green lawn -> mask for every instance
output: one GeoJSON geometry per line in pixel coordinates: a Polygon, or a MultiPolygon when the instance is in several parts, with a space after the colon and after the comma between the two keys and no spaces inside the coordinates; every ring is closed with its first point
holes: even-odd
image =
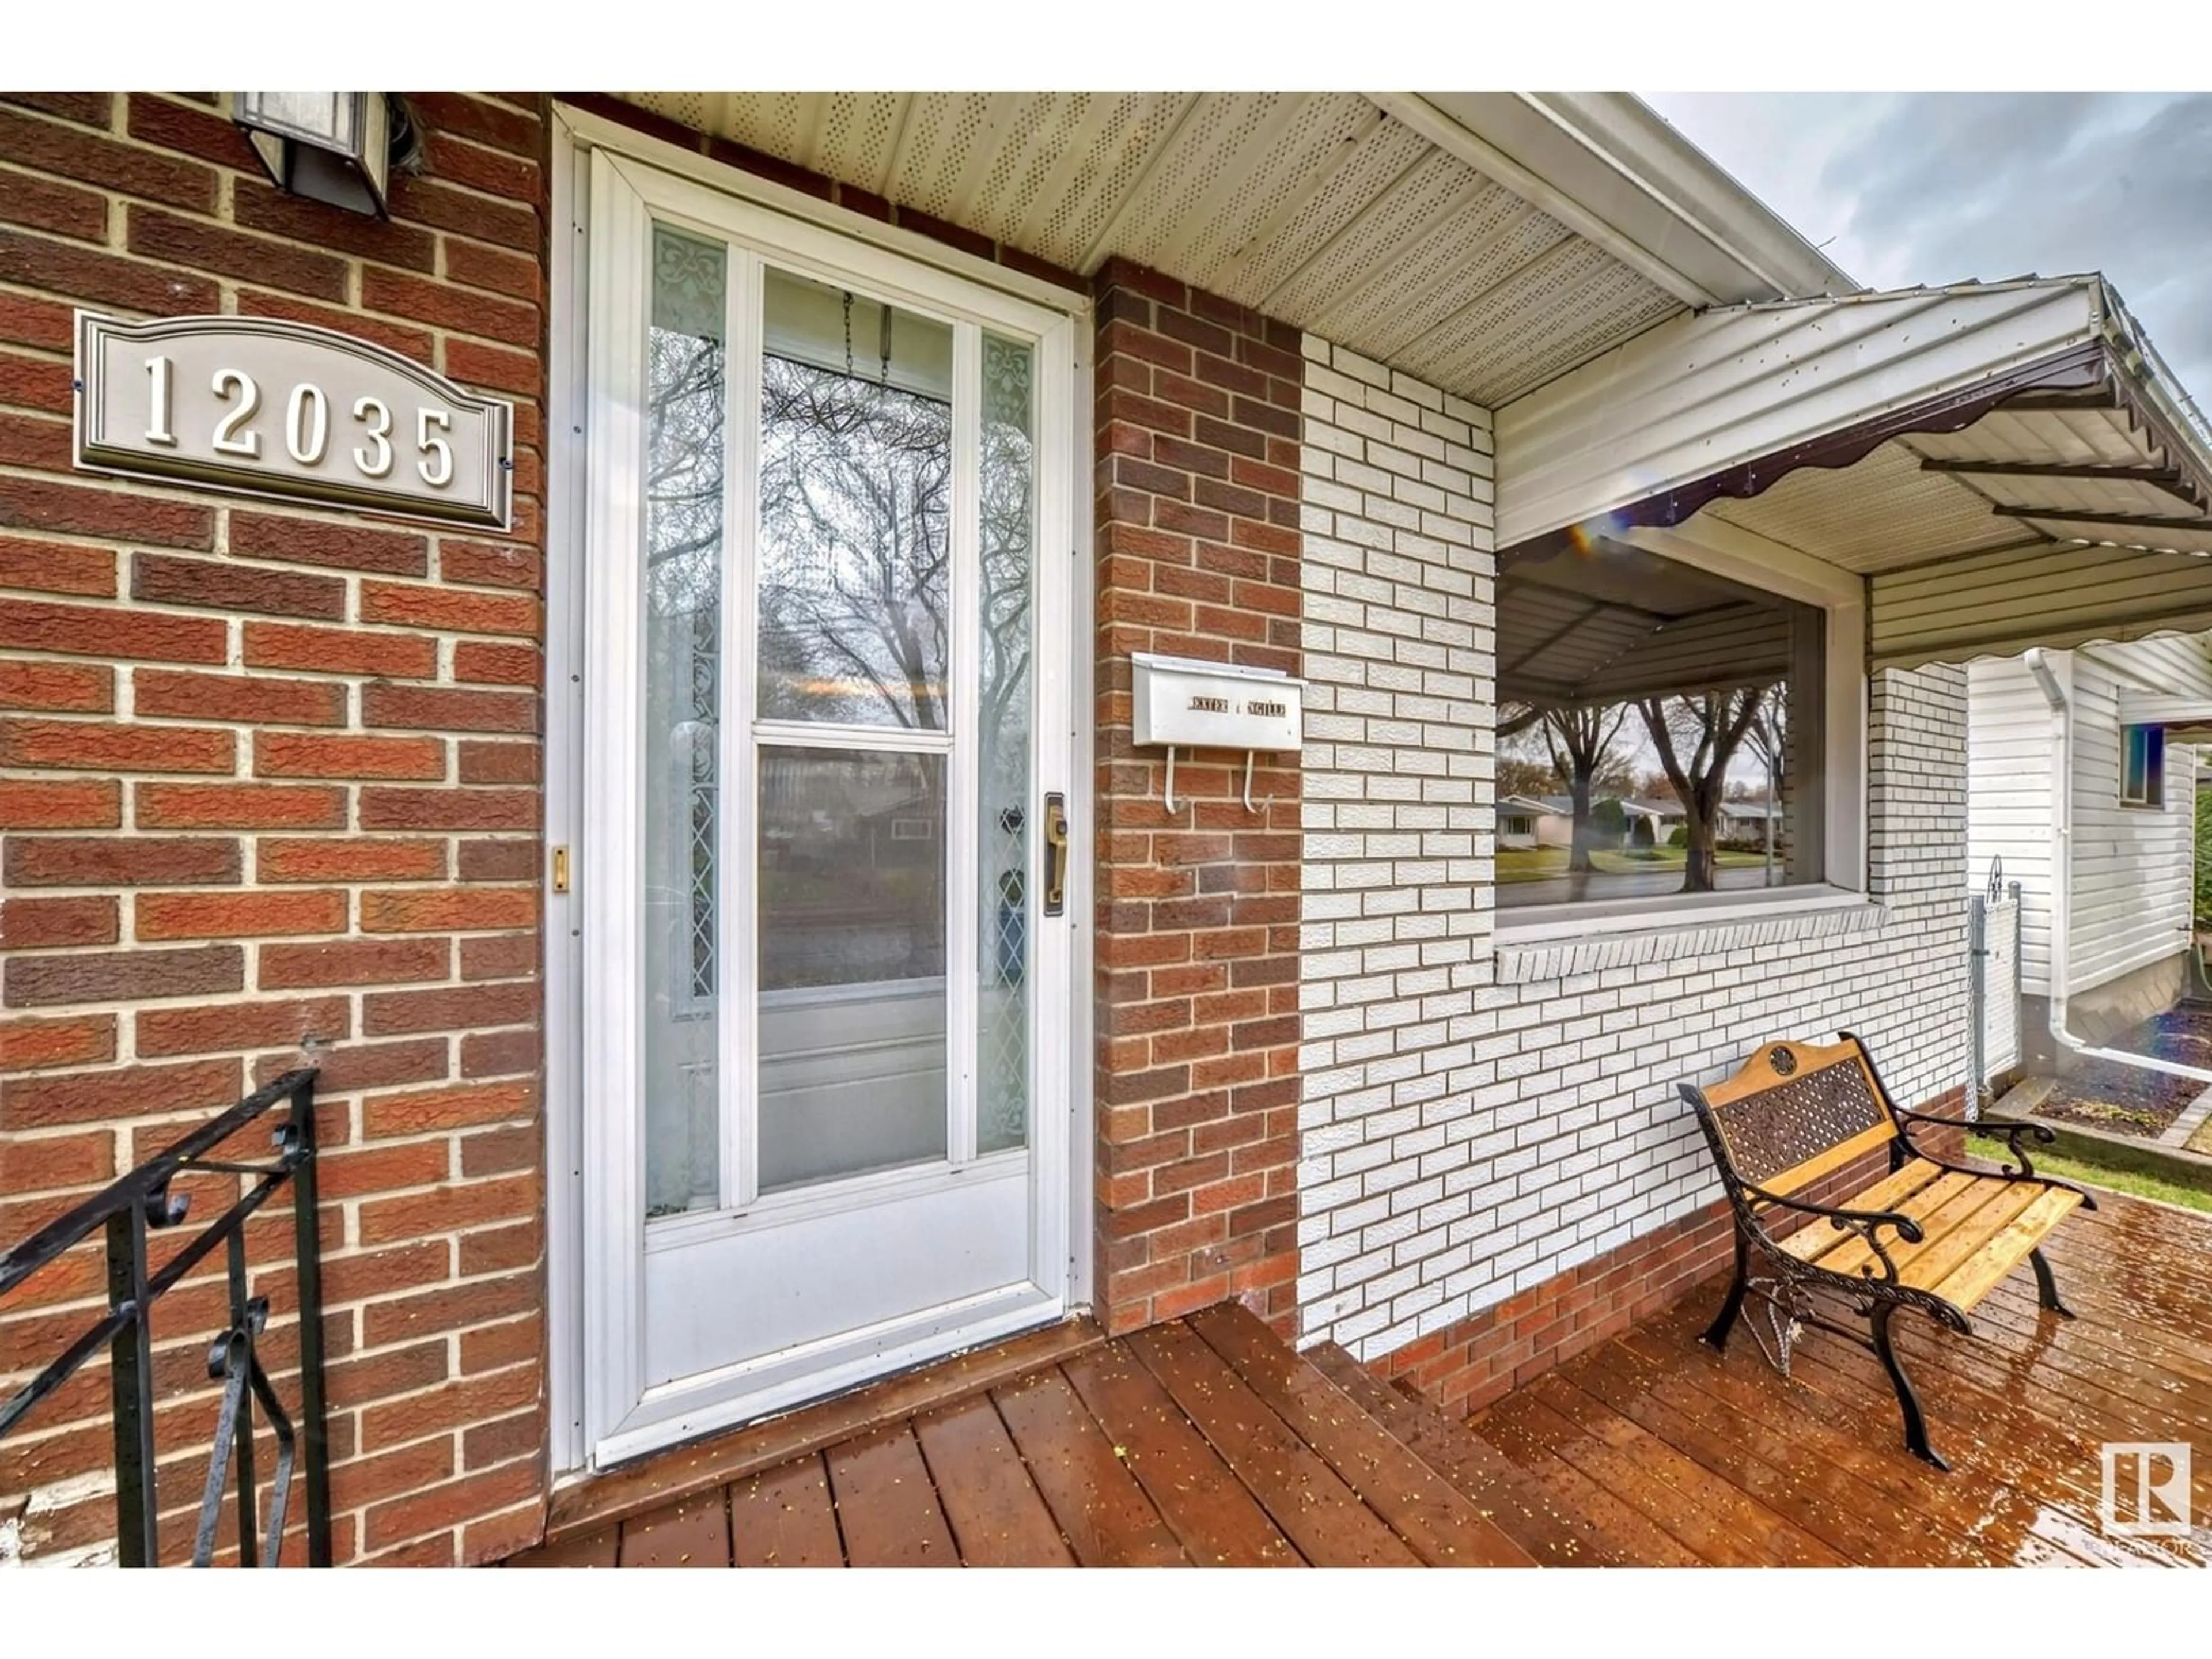
{"type": "MultiPolygon", "coordinates": [[[[1501,849],[1496,856],[1497,882],[1506,884],[1547,879],[1566,875],[1568,854],[1565,848],[1542,848],[1532,849],[1501,849]]],[[[1686,850],[1677,847],[1658,848],[1596,852],[1592,854],[1593,869],[1602,873],[1627,873],[1683,869],[1686,861],[1686,850]]],[[[1723,867],[1757,867],[1764,863],[1764,854],[1723,850],[1716,856],[1723,867]]]]}
{"type": "MultiPolygon", "coordinates": [[[[2026,1147],[2038,1172],[2082,1184],[2212,1213],[2212,1192],[2177,1183],[2154,1176],[2085,1164],[2030,1144],[2026,1147]]],[[[2008,1158],[2005,1143],[1978,1135],[1969,1136],[1968,1151],[1976,1157],[1999,1163],[2008,1158]]]]}
{"type": "Polygon", "coordinates": [[[1565,849],[1542,848],[1532,849],[1500,849],[1496,855],[1496,880],[1501,884],[1539,880],[1565,874],[1568,855],[1565,849]]]}

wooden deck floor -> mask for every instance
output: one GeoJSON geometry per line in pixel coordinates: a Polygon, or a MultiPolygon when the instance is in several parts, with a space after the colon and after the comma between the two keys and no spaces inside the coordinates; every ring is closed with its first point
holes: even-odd
{"type": "MultiPolygon", "coordinates": [[[[2191,1538],[2110,1538],[2099,1525],[2103,1442],[2193,1442],[2198,1522],[2207,1522],[2212,1458],[2212,1220],[2113,1196],[2070,1217],[2045,1245],[2064,1298],[2080,1316],[2070,1323],[2040,1313],[2025,1267],[1976,1310],[1976,1336],[1964,1339],[1915,1317],[1898,1321],[1899,1348],[1928,1413],[1931,1440],[1953,1467],[1944,1474],[1904,1453],[1895,1400],[1875,1358],[1818,1331],[1802,1338],[1788,1381],[1774,1373],[1748,1336],[1749,1308],[1723,1358],[1696,1340],[1721,1299],[1718,1280],[1668,1313],[1542,1376],[1472,1420],[1478,1435],[1589,1526],[1591,1558],[1641,1564],[2203,1565],[2212,1559],[2212,1528],[2200,1523],[2191,1538]]],[[[2121,1499],[2131,1508],[2132,1474],[2121,1499]]]]}
{"type": "Polygon", "coordinates": [[[608,1522],[575,1521],[545,1547],[514,1559],[507,1565],[1528,1565],[1531,1558],[1498,1525],[1305,1358],[1293,1353],[1246,1311],[1229,1304],[1114,1340],[1057,1339],[1057,1357],[845,1438],[722,1483],[717,1474],[767,1455],[775,1431],[750,1447],[741,1435],[702,1455],[707,1486],[677,1473],[686,1495],[608,1522]]]}
{"type": "Polygon", "coordinates": [[[1873,1357],[1819,1332],[1802,1338],[1790,1380],[1771,1371],[1741,1325],[1724,1357],[1696,1341],[1720,1297],[1718,1279],[1669,1313],[1587,1352],[1462,1425],[1327,1346],[1294,1355],[1249,1316],[1227,1305],[1110,1342],[1087,1328],[1064,1327],[608,1475],[556,1501],[550,1543],[508,1565],[2206,1565],[2212,1529],[2184,1539],[2108,1538],[2099,1527],[2100,1442],[2187,1440],[2212,1462],[2212,1221],[2115,1198],[2063,1226],[2048,1249],[2077,1322],[2041,1317],[2025,1269],[1981,1304],[1973,1340],[1900,1321],[1900,1346],[1953,1472],[1940,1474],[1904,1453],[1893,1398],[1873,1357]]]}

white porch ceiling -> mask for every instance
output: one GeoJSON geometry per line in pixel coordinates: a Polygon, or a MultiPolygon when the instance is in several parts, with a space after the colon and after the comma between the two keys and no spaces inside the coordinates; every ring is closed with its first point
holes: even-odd
{"type": "Polygon", "coordinates": [[[1956,553],[2017,545],[2040,538],[2030,528],[1993,514],[1991,501],[1955,477],[1921,471],[1918,457],[1902,442],[1885,444],[1853,466],[1843,469],[1804,468],[1786,477],[1760,495],[1743,500],[1717,499],[1705,509],[1712,516],[1859,574],[1916,565],[1956,553]]]}
{"type": "MultiPolygon", "coordinates": [[[[1514,174],[1518,191],[1469,162],[1484,143],[1419,95],[1332,93],[624,93],[617,95],[657,115],[811,169],[1086,275],[1118,253],[1370,356],[1487,407],[1506,402],[1677,313],[1735,267],[1689,233],[1669,263],[1632,239],[1607,237],[1625,258],[1561,220],[1589,220],[1574,200],[1535,184],[1500,152],[1494,171],[1514,174]]],[[[1734,280],[1764,292],[1755,275],[1734,280]]]]}

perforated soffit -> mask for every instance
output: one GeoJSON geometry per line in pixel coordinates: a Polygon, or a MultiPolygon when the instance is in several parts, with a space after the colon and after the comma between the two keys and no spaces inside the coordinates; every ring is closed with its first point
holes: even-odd
{"type": "Polygon", "coordinates": [[[651,112],[851,184],[1086,275],[1118,253],[1361,351],[1489,407],[1518,396],[1684,307],[1674,296],[1514,193],[1352,93],[1095,93],[617,94],[651,112]]]}

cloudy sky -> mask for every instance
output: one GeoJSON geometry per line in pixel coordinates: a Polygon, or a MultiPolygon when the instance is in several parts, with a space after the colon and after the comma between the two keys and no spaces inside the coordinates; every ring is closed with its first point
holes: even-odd
{"type": "Polygon", "coordinates": [[[2103,270],[2200,405],[2212,410],[2212,94],[1642,94],[1660,112],[1858,280],[1875,288],[2103,270]]]}

